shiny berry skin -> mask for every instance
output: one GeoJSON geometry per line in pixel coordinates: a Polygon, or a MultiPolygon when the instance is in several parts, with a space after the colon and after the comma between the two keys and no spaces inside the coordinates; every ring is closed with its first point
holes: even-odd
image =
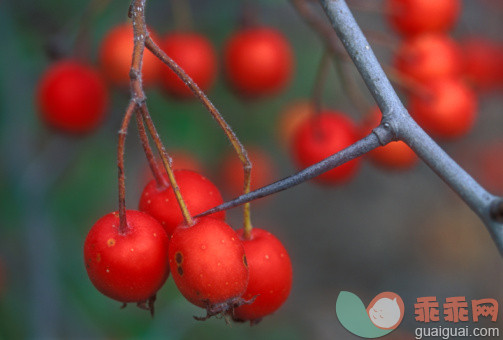
{"type": "MultiPolygon", "coordinates": [[[[325,110],[303,123],[296,132],[292,146],[292,154],[295,161],[299,168],[305,168],[323,160],[324,159],[356,142],[358,138],[358,132],[356,127],[352,120],[341,113],[337,111],[325,110]]],[[[340,184],[348,181],[356,174],[359,167],[359,159],[355,159],[322,174],[315,178],[317,181],[329,184],[340,184]]]]}
{"type": "MultiPolygon", "coordinates": [[[[251,190],[254,190],[269,184],[272,183],[275,177],[276,170],[272,158],[263,150],[257,147],[247,147],[248,156],[252,164],[251,179],[251,190]]],[[[227,192],[234,196],[238,196],[243,193],[244,175],[243,165],[235,153],[228,153],[222,163],[220,172],[222,182],[227,192]]]]}
{"type": "MultiPolygon", "coordinates": [[[[99,53],[99,58],[101,69],[106,78],[114,85],[124,87],[128,87],[130,82],[130,72],[132,60],[132,55],[134,47],[134,37],[132,25],[128,23],[124,23],[113,28],[106,34],[100,46],[99,53]]],[[[142,80],[144,85],[151,86],[155,84],[158,80],[162,64],[149,50],[145,49],[142,61],[142,80]]],[[[149,29],[149,33],[153,40],[157,41],[156,33],[149,29]]]]}
{"type": "Polygon", "coordinates": [[[144,213],[128,209],[126,216],[129,228],[125,234],[119,233],[119,216],[117,212],[111,213],[104,216],[96,222],[87,235],[84,245],[84,256],[87,272],[92,283],[104,295],[121,302],[144,302],[154,295],[163,285],[169,274],[169,266],[167,258],[169,239],[161,225],[155,219],[144,213]]]}
{"type": "Polygon", "coordinates": [[[221,220],[208,217],[196,219],[195,224],[189,227],[182,225],[177,228],[171,236],[169,248],[169,263],[174,281],[182,294],[186,299],[197,306],[208,309],[208,311],[218,309],[220,304],[223,309],[217,312],[223,312],[233,305],[233,301],[238,301],[245,291],[249,277],[248,267],[243,245],[235,231],[231,227],[221,220]]]}
{"type": "Polygon", "coordinates": [[[460,14],[461,4],[459,0],[386,0],[385,5],[386,12],[388,13],[387,18],[393,28],[399,33],[407,36],[430,32],[445,32],[450,29],[457,20],[460,14]]]}
{"type": "Polygon", "coordinates": [[[43,121],[53,128],[69,134],[80,134],[89,133],[101,123],[105,116],[109,100],[108,91],[99,74],[90,66],[74,60],[61,60],[51,65],[41,77],[37,90],[37,102],[38,110],[43,121]]]}
{"type": "Polygon", "coordinates": [[[279,116],[278,127],[278,135],[280,143],[286,148],[290,146],[296,131],[301,124],[312,115],[315,113],[315,109],[314,105],[311,100],[304,99],[295,101],[287,105],[281,112],[279,116]]]}
{"type": "MultiPolygon", "coordinates": [[[[392,170],[407,170],[417,164],[418,157],[410,147],[402,141],[393,141],[384,146],[381,146],[367,153],[367,157],[377,166],[392,170]]],[[[378,107],[375,107],[365,119],[362,125],[362,138],[372,132],[372,129],[378,126],[381,120],[381,113],[378,107]]]]}
{"type": "MultiPolygon", "coordinates": [[[[208,91],[213,84],[215,80],[217,72],[217,59],[215,50],[209,40],[203,35],[192,32],[174,32],[167,35],[160,44],[161,49],[181,67],[203,91],[208,91]]],[[[180,98],[191,98],[193,93],[168,66],[163,65],[161,75],[161,81],[164,88],[168,93],[180,98]]]]}
{"type": "Polygon", "coordinates": [[[417,80],[422,82],[441,77],[461,75],[462,67],[462,56],[461,51],[455,42],[445,34],[425,34],[404,40],[395,55],[394,64],[398,71],[417,80]]]}
{"type": "Polygon", "coordinates": [[[428,91],[429,95],[416,95],[412,94],[409,99],[409,111],[411,115],[416,121],[420,125],[428,132],[437,137],[446,139],[460,137],[468,133],[474,125],[477,114],[477,99],[473,92],[468,88],[464,82],[456,78],[446,78],[432,81],[425,84],[428,91]]]}
{"type": "MultiPolygon", "coordinates": [[[[139,210],[149,214],[160,222],[168,235],[172,234],[175,228],[184,222],[184,219],[173,189],[169,186],[166,188],[158,188],[156,181],[152,179],[144,189],[139,202],[139,210]]],[[[218,189],[213,183],[203,176],[196,172],[189,170],[174,170],[174,175],[184,200],[191,215],[196,215],[222,203],[223,199],[218,189]]],[[[225,217],[225,211],[220,211],[209,216],[223,220],[225,217]]],[[[166,174],[165,173],[166,183],[170,183],[166,174]]]]}
{"type": "MultiPolygon", "coordinates": [[[[203,166],[199,160],[196,156],[185,150],[169,150],[168,153],[172,160],[172,168],[175,170],[180,169],[191,170],[196,172],[203,173],[203,166]]],[[[147,165],[144,170],[143,178],[145,179],[141,182],[145,185],[153,179],[154,179],[152,172],[149,165],[147,165]]],[[[161,173],[165,173],[164,164],[160,158],[156,163],[158,168],[161,173]]]]}
{"type": "Polygon", "coordinates": [[[503,48],[494,42],[482,37],[472,37],[463,41],[462,44],[464,67],[464,74],[468,81],[477,89],[483,91],[489,91],[503,85],[503,48]]]}
{"type": "Polygon", "coordinates": [[[288,84],[292,77],[294,66],[294,59],[292,50],[289,43],[282,33],[272,28],[261,27],[241,30],[233,34],[227,42],[224,51],[224,63],[226,76],[231,86],[240,94],[246,97],[255,97],[275,94],[283,90],[288,84]]]}
{"type": "Polygon", "coordinates": [[[253,228],[250,239],[244,239],[243,234],[243,229],[238,230],[237,232],[243,243],[247,259],[250,276],[246,291],[242,296],[244,300],[256,299],[250,304],[245,304],[235,309],[233,318],[242,321],[249,320],[253,322],[257,322],[262,318],[273,313],[285,302],[289,295],[292,283],[292,265],[288,253],[280,241],[273,235],[269,232],[258,228],[253,228]]]}

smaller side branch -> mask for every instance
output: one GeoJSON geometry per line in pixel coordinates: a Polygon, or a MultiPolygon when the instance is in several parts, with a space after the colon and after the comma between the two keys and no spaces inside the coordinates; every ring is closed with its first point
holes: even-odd
{"type": "Polygon", "coordinates": [[[309,180],[323,173],[343,164],[363,155],[368,152],[380,146],[385,145],[395,138],[387,122],[376,127],[371,134],[333,155],[293,175],[233,199],[198,215],[196,217],[204,216],[224,210],[230,209],[254,200],[291,188],[309,180]]]}

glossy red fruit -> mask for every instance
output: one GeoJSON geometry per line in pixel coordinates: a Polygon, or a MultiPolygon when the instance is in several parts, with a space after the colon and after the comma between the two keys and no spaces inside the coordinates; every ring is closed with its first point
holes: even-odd
{"type": "Polygon", "coordinates": [[[315,113],[315,109],[314,105],[311,100],[304,99],[302,100],[298,100],[288,104],[281,112],[279,116],[278,127],[279,128],[278,135],[280,143],[286,148],[289,148],[294,136],[296,131],[301,124],[312,115],[315,113]]]}
{"type": "Polygon", "coordinates": [[[146,301],[154,295],[163,285],[169,274],[169,266],[167,257],[169,239],[161,225],[153,218],[146,214],[138,211],[128,210],[126,216],[129,228],[125,234],[119,233],[119,216],[117,212],[108,214],[98,220],[88,233],[84,245],[84,256],[87,272],[92,283],[104,295],[121,302],[141,302],[146,301]]]}
{"type": "Polygon", "coordinates": [[[196,220],[194,225],[189,227],[183,225],[178,227],[171,237],[169,249],[169,263],[175,283],[182,294],[186,299],[197,306],[207,309],[209,316],[224,312],[232,308],[241,301],[241,297],[245,291],[249,277],[247,262],[243,245],[235,231],[223,221],[208,217],[204,217],[196,220]]]}
{"type": "Polygon", "coordinates": [[[234,33],[227,42],[224,52],[224,61],[226,76],[231,86],[240,94],[246,96],[253,97],[276,94],[285,88],[288,84],[292,76],[294,68],[294,60],[292,50],[289,43],[282,33],[272,28],[261,27],[245,29],[234,33]]]}
{"type": "MultiPolygon", "coordinates": [[[[130,82],[130,72],[132,60],[132,55],[134,47],[134,40],[133,29],[130,23],[125,23],[111,29],[104,38],[100,46],[99,55],[99,59],[102,72],[111,83],[117,86],[128,87],[130,82]]],[[[162,64],[151,52],[145,48],[142,61],[142,80],[144,85],[149,86],[153,85],[157,82],[162,64]]],[[[156,33],[149,28],[149,33],[154,41],[158,41],[156,33]]]]}
{"type": "MultiPolygon", "coordinates": [[[[159,221],[162,225],[168,235],[172,234],[175,228],[184,222],[183,216],[174,192],[171,186],[163,188],[159,188],[155,180],[151,180],[144,189],[139,202],[139,210],[147,213],[159,221]]],[[[222,203],[223,199],[218,189],[213,183],[203,176],[196,172],[188,170],[174,170],[174,175],[184,200],[190,213],[194,216],[222,203]]],[[[225,211],[220,211],[209,216],[223,220],[225,217],[225,211]]],[[[170,183],[166,173],[166,183],[170,183]]]]}
{"type": "Polygon", "coordinates": [[[421,82],[428,81],[439,77],[456,76],[462,73],[462,55],[460,50],[456,43],[446,35],[442,34],[426,34],[404,40],[397,52],[395,56],[394,63],[395,68],[400,72],[421,82]]]}
{"type": "Polygon", "coordinates": [[[485,91],[493,90],[503,84],[503,48],[494,42],[482,37],[471,37],[462,42],[464,65],[464,73],[468,81],[475,86],[478,90],[485,91]]]}
{"type": "Polygon", "coordinates": [[[250,277],[246,291],[242,296],[244,300],[256,299],[250,304],[240,306],[234,310],[233,319],[243,321],[249,320],[253,323],[258,322],[262,318],[273,313],[285,302],[289,295],[292,283],[292,266],[288,253],[280,241],[271,233],[261,229],[253,228],[250,239],[245,239],[243,235],[243,229],[238,230],[238,234],[243,242],[244,247],[249,269],[250,277]]]}
{"type": "MultiPolygon", "coordinates": [[[[215,80],[217,72],[217,59],[215,51],[209,40],[204,35],[192,32],[174,32],[167,35],[162,42],[160,46],[168,56],[172,58],[192,79],[203,91],[208,91],[213,84],[215,80]]],[[[165,65],[162,68],[161,79],[164,89],[169,93],[177,97],[184,98],[191,98],[193,95],[192,91],[188,88],[170,68],[165,65]]]]}
{"type": "MultiPolygon", "coordinates": [[[[299,168],[305,168],[318,162],[338,152],[356,142],[358,138],[358,132],[356,127],[352,120],[343,114],[337,111],[325,110],[315,116],[311,119],[304,121],[295,134],[294,141],[292,147],[292,155],[299,168]]],[[[359,159],[355,159],[316,177],[316,180],[329,184],[339,184],[349,181],[356,173],[359,167],[359,159]]]]}
{"type": "Polygon", "coordinates": [[[427,131],[437,137],[444,138],[454,138],[462,136],[468,133],[474,125],[477,114],[477,99],[473,92],[468,88],[464,82],[456,78],[446,78],[432,81],[425,84],[430,95],[417,95],[412,94],[409,99],[409,111],[413,118],[427,131]]]}
{"type": "MultiPolygon", "coordinates": [[[[377,148],[369,152],[367,155],[372,162],[377,166],[393,170],[407,170],[414,166],[418,160],[417,156],[408,145],[401,141],[393,141],[388,144],[377,148]]],[[[378,126],[381,120],[381,113],[378,107],[374,107],[362,124],[362,138],[372,132],[372,129],[378,126]]]]}
{"type": "Polygon", "coordinates": [[[50,126],[62,132],[73,134],[80,134],[87,133],[96,128],[103,120],[105,116],[109,99],[107,89],[99,74],[90,66],[74,60],[62,60],[51,65],[42,76],[38,85],[37,94],[37,104],[42,120],[50,126]]]}
{"type": "MultiPolygon", "coordinates": [[[[265,151],[257,147],[247,147],[248,156],[252,164],[251,181],[251,190],[257,189],[273,182],[276,171],[273,160],[265,151]]],[[[243,193],[244,175],[243,165],[235,153],[229,153],[224,159],[222,163],[220,172],[222,182],[227,192],[234,196],[238,196],[243,193]]]]}
{"type": "Polygon", "coordinates": [[[459,16],[461,7],[461,2],[457,0],[386,0],[385,9],[388,14],[387,17],[392,27],[399,33],[403,35],[413,35],[430,32],[444,32],[450,29],[457,20],[459,16]]]}

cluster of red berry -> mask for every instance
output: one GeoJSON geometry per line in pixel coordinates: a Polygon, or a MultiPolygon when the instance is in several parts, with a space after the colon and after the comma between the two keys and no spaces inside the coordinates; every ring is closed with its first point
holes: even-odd
{"type": "MultiPolygon", "coordinates": [[[[115,86],[124,87],[129,86],[129,73],[131,66],[131,54],[133,50],[133,30],[130,24],[126,23],[113,28],[104,38],[99,51],[100,73],[91,66],[76,60],[61,60],[51,65],[41,79],[38,90],[37,101],[41,116],[48,125],[61,131],[72,134],[89,132],[98,126],[107,112],[108,96],[106,81],[115,86]]],[[[287,40],[279,31],[266,27],[254,27],[235,32],[229,39],[224,47],[223,60],[226,77],[233,90],[243,97],[258,97],[278,93],[288,84],[293,72],[293,53],[287,40]]],[[[204,91],[208,91],[214,83],[217,73],[217,55],[211,43],[204,35],[193,32],[172,32],[160,40],[155,32],[148,30],[154,41],[160,41],[160,46],[192,79],[204,91]]],[[[176,74],[149,51],[145,50],[142,66],[142,81],[145,86],[153,86],[160,83],[167,94],[180,99],[191,98],[192,92],[176,74]]]]}
{"type": "MultiPolygon", "coordinates": [[[[152,311],[156,294],[171,273],[179,290],[190,302],[207,310],[207,317],[218,314],[230,315],[235,321],[250,321],[254,323],[278,309],[288,297],[292,281],[292,269],[289,255],[279,240],[269,232],[254,227],[249,233],[242,230],[234,231],[225,221],[225,211],[195,219],[191,225],[187,224],[172,186],[162,164],[156,164],[162,177],[148,181],[139,200],[139,210],[127,210],[125,214],[126,227],[122,229],[118,212],[107,214],[96,222],[89,232],[84,245],[84,255],[87,272],[94,286],[106,296],[124,303],[135,303],[152,311]]],[[[99,55],[100,65],[99,72],[83,62],[71,59],[58,61],[49,67],[39,83],[37,102],[42,119],[51,127],[70,134],[89,133],[103,121],[109,100],[107,82],[118,87],[126,87],[129,83],[129,73],[134,40],[131,24],[125,24],[113,28],[102,41],[99,55]]],[[[290,46],[282,34],[271,28],[247,28],[234,34],[227,42],[224,53],[225,73],[230,84],[237,93],[245,97],[256,97],[277,93],[287,85],[293,72],[293,56],[290,46]]],[[[209,90],[217,75],[217,57],[212,45],[203,35],[194,33],[171,33],[161,40],[150,30],[154,41],[161,41],[160,47],[205,91],[209,90]]],[[[176,155],[174,176],[189,213],[194,216],[223,202],[219,189],[213,183],[198,172],[202,166],[195,160],[183,154],[176,155]]],[[[193,94],[171,69],[164,65],[149,51],[145,49],[142,66],[142,79],[145,87],[160,83],[168,94],[184,100],[193,94]]],[[[241,193],[244,177],[241,163],[229,156],[225,158],[222,167],[228,191],[233,194],[241,193]]],[[[253,187],[258,187],[272,181],[270,159],[258,148],[250,151],[251,161],[259,165],[253,173],[253,187]]]]}

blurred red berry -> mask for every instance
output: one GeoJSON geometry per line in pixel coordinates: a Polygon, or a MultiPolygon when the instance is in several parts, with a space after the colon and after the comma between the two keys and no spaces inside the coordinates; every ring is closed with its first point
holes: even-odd
{"type": "Polygon", "coordinates": [[[482,37],[472,37],[463,41],[462,46],[463,50],[464,68],[464,73],[468,81],[474,85],[478,89],[484,91],[492,90],[502,85],[503,85],[503,48],[494,42],[482,37]]]}
{"type": "Polygon", "coordinates": [[[65,133],[76,134],[88,133],[97,127],[104,120],[109,100],[108,91],[99,74],[90,66],[74,60],[61,60],[51,65],[42,76],[39,82],[37,92],[37,104],[42,120],[50,126],[65,133]]]}

